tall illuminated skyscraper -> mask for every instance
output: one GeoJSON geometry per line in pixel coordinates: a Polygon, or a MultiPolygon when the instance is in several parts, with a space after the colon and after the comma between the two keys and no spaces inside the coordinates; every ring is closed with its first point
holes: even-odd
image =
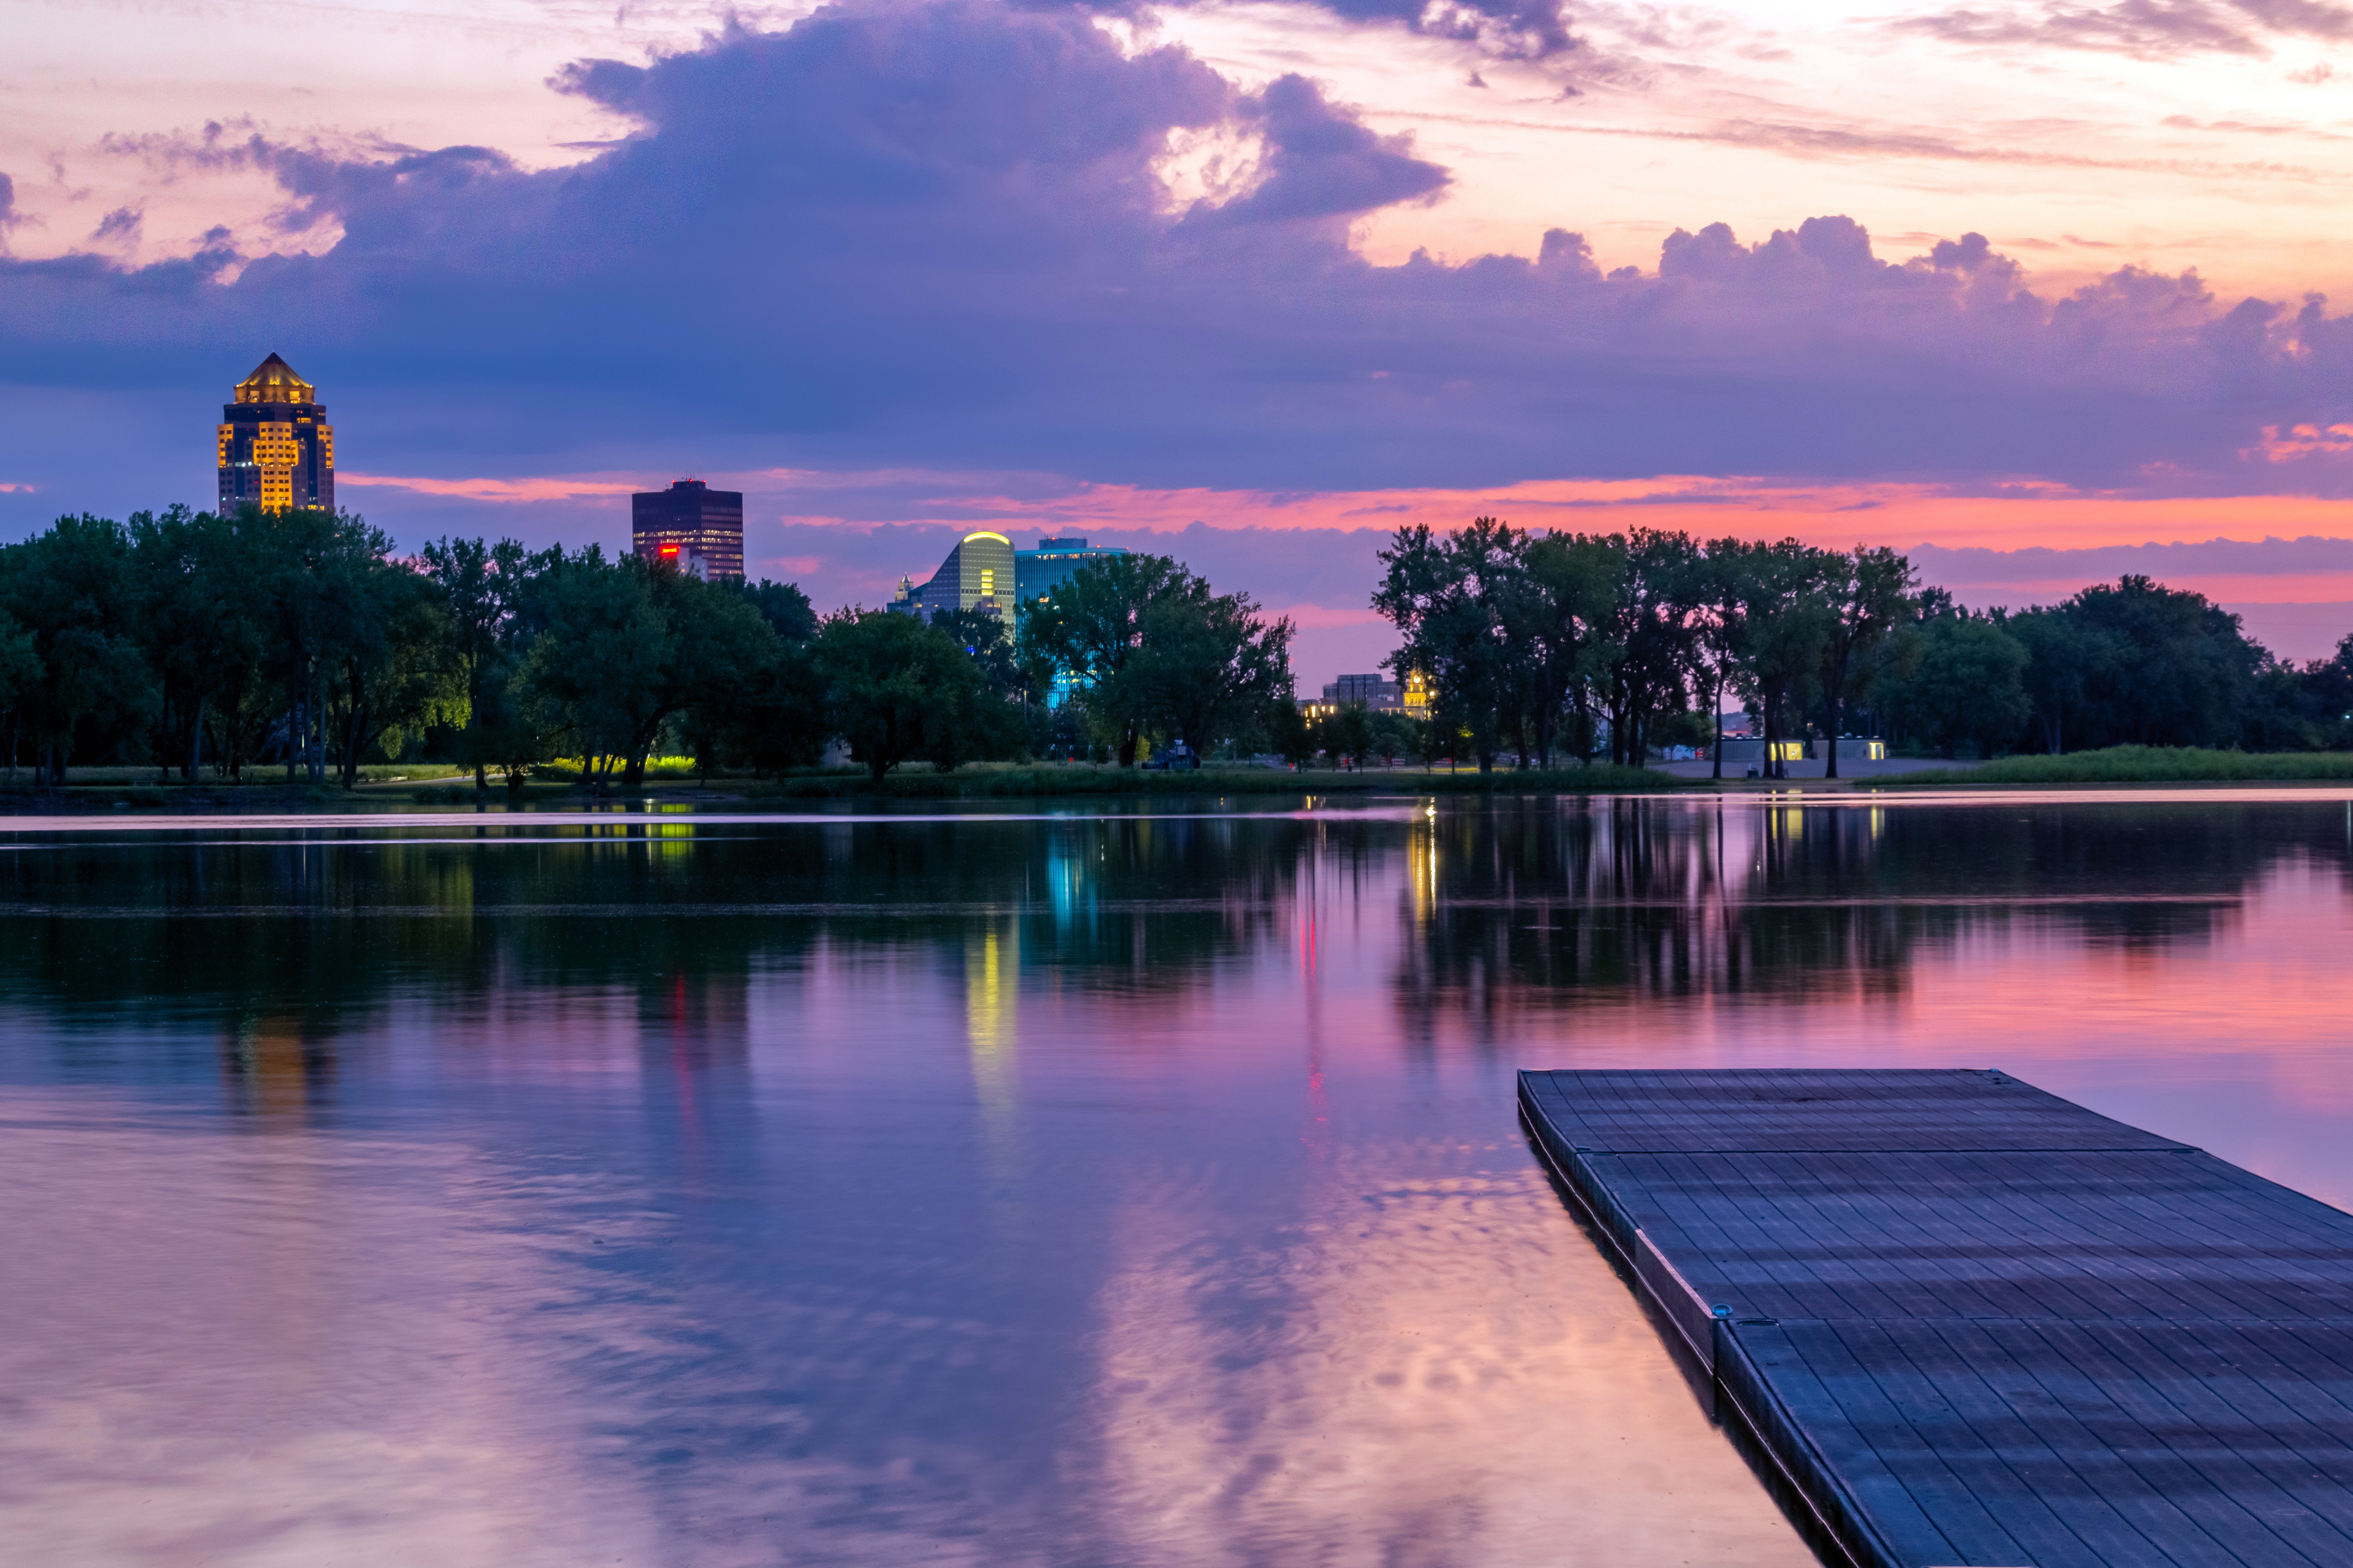
{"type": "Polygon", "coordinates": [[[304,509],[334,510],[332,434],[312,384],[304,381],[274,352],[235,389],[235,401],[226,406],[217,435],[219,510],[226,516],[248,504],[268,511],[304,509]]]}
{"type": "Polygon", "coordinates": [[[632,500],[632,542],[635,553],[650,561],[670,561],[681,571],[711,581],[744,581],[743,492],[712,490],[699,479],[680,479],[662,491],[634,493],[632,500]]]}

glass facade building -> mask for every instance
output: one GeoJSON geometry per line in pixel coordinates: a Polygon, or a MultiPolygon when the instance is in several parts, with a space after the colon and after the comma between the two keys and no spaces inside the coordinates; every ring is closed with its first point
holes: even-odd
{"type": "Polygon", "coordinates": [[[333,510],[333,434],[313,384],[304,381],[274,352],[248,377],[237,384],[216,432],[219,512],[228,516],[249,505],[269,512],[293,510],[333,510]]]}
{"type": "Polygon", "coordinates": [[[1036,549],[1015,552],[1016,591],[1018,607],[1025,609],[1071,578],[1079,567],[1091,562],[1127,554],[1123,547],[1091,548],[1085,537],[1041,538],[1036,549]]]}
{"type": "Polygon", "coordinates": [[[632,497],[632,547],[636,554],[649,561],[669,561],[684,573],[712,581],[744,581],[743,493],[711,489],[702,479],[680,479],[662,491],[635,493],[632,497]]]}
{"type": "Polygon", "coordinates": [[[1007,620],[1008,636],[1015,617],[1016,562],[1011,542],[1003,534],[983,530],[967,535],[949,552],[934,575],[919,588],[904,576],[888,607],[901,613],[914,614],[928,621],[937,612],[976,609],[1007,620]]]}

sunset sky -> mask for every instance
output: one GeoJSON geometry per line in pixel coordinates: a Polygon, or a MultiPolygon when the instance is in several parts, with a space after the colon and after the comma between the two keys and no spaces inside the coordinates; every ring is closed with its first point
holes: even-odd
{"type": "Polygon", "coordinates": [[[1970,603],[2023,603],[2131,570],[2212,594],[2284,655],[2316,656],[2353,625],[2353,275],[2341,213],[2353,188],[2353,6],[2316,0],[1594,5],[1518,0],[1096,5],[933,0],[807,6],[0,0],[0,537],[20,538],[61,512],[209,502],[216,405],[272,350],[318,384],[338,431],[339,499],[411,545],[448,531],[625,544],[628,492],[687,474],[745,490],[751,572],[801,580],[821,607],[880,600],[975,524],[1164,549],[1302,621],[1304,680],[1366,666],[1389,645],[1364,605],[1388,530],[1491,512],[1535,528],[1633,527],[1898,544],[1970,603]]]}

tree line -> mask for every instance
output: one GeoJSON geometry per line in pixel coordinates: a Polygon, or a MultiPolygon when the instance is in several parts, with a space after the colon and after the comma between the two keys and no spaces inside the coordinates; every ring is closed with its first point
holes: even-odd
{"type": "Polygon", "coordinates": [[[451,537],[403,558],[382,531],[348,514],[311,511],[222,515],[177,507],[120,522],[87,515],[62,518],[37,537],[0,549],[0,735],[11,773],[28,762],[40,782],[61,784],[69,763],[158,763],[190,780],[283,765],[287,779],[353,787],[364,764],[424,756],[518,786],[539,763],[576,758],[590,784],[640,785],[649,756],[687,752],[711,766],[776,772],[816,763],[836,740],[878,781],[894,766],[1085,752],[1132,763],[1150,739],[1188,736],[1196,747],[1262,731],[1292,710],[1288,620],[1266,617],[1246,595],[1221,595],[1169,558],[1133,554],[1089,565],[1027,619],[1018,642],[997,618],[972,611],[918,618],[861,608],[820,616],[793,584],[715,584],[635,556],[451,537]]]}
{"type": "Polygon", "coordinates": [[[1506,752],[1535,766],[1557,752],[1637,764],[1660,743],[1710,743],[1724,700],[1739,699],[1764,741],[1767,772],[1785,772],[1777,745],[1808,736],[1868,733],[1954,755],[1960,747],[2058,751],[2126,743],[2314,750],[2353,742],[2353,635],[2328,658],[2296,668],[2246,637],[2238,618],[2200,596],[2137,576],[2086,589],[2054,606],[1970,612],[1940,588],[1922,587],[1909,561],[1892,548],[1838,550],[1643,529],[1609,534],[1523,531],[1483,517],[1452,534],[1408,526],[1379,553],[1386,575],[1371,599],[1403,639],[1389,668],[1425,674],[1433,690],[1435,727],[1487,770],[1506,752]]]}

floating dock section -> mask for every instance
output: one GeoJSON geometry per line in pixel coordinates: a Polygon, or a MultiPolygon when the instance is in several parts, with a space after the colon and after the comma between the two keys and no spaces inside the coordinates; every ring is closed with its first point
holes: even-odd
{"type": "Polygon", "coordinates": [[[1996,1071],[1532,1071],[1520,1075],[1521,1109],[1541,1150],[1759,1464],[1776,1478],[1828,1561],[1869,1568],[2346,1568],[2353,1563],[2353,1216],[2196,1150],[2103,1117],[1996,1071]]]}

